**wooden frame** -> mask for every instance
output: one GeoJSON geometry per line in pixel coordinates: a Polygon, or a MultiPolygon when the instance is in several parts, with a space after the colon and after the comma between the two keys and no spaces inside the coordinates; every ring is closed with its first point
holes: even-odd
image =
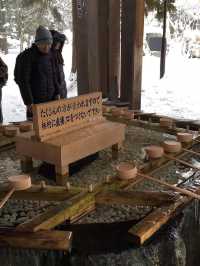
{"type": "MultiPolygon", "coordinates": [[[[26,198],[31,199],[35,192],[39,199],[52,200],[52,192],[55,195],[63,195],[55,198],[62,201],[60,204],[48,210],[44,213],[23,224],[19,225],[13,232],[6,233],[6,229],[0,230],[0,244],[3,246],[8,244],[12,247],[28,248],[27,247],[40,249],[43,244],[42,230],[49,230],[69,219],[72,222],[82,216],[95,209],[95,204],[110,204],[112,203],[133,205],[138,204],[142,205],[159,206],[159,208],[155,210],[134,226],[129,231],[129,237],[130,241],[141,245],[155,233],[159,230],[161,226],[167,222],[181,209],[191,201],[191,197],[180,197],[178,198],[168,194],[160,192],[145,192],[140,191],[134,192],[124,192],[129,188],[143,181],[143,178],[137,178],[134,180],[130,180],[121,181],[114,177],[106,178],[105,182],[91,190],[87,191],[86,189],[70,187],[59,187],[45,186],[45,184],[31,186],[33,187],[26,192],[20,191],[14,193],[13,198],[26,198]],[[19,240],[14,246],[12,242],[17,236],[19,240]],[[33,245],[29,240],[34,238],[38,239],[33,245]],[[30,235],[30,239],[25,239],[25,235],[30,235]],[[62,196],[66,193],[66,197],[62,196]]],[[[149,162],[139,167],[140,171],[151,174],[165,166],[172,161],[168,158],[163,158],[153,162],[149,162]]],[[[62,242],[62,238],[58,238],[56,243],[52,246],[47,244],[45,248],[50,249],[67,250],[69,242],[62,242]]],[[[50,239],[54,237],[54,231],[45,231],[47,235],[50,239]]],[[[180,158],[185,155],[190,153],[183,151],[175,158],[180,158]]],[[[1,191],[7,191],[9,188],[5,186],[1,191]]],[[[197,188],[196,193],[199,193],[199,188],[197,188]]],[[[188,145],[188,148],[192,148],[192,145],[188,145]]]]}

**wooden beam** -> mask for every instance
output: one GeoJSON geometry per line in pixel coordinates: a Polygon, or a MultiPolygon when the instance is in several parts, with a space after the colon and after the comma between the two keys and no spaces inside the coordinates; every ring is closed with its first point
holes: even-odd
{"type": "Polygon", "coordinates": [[[128,180],[123,181],[113,178],[110,183],[104,183],[96,187],[92,193],[83,192],[78,194],[71,198],[50,209],[44,213],[27,222],[22,224],[17,227],[17,230],[21,231],[34,232],[41,230],[51,229],[67,220],[73,221],[76,220],[84,214],[94,210],[95,206],[95,196],[99,193],[105,190],[113,190],[122,189],[126,187],[131,182],[128,180]]]}
{"type": "Polygon", "coordinates": [[[121,74],[121,97],[122,101],[130,102],[132,109],[141,109],[141,91],[142,69],[143,45],[144,19],[144,1],[138,0],[122,0],[122,19],[121,53],[122,57],[121,74]]]}
{"type": "Polygon", "coordinates": [[[72,232],[60,231],[42,231],[34,233],[24,232],[20,232],[10,229],[0,229],[0,247],[7,247],[16,248],[31,249],[52,250],[68,251],[71,245],[72,236],[72,232]]]}
{"type": "MultiPolygon", "coordinates": [[[[44,187],[41,186],[43,185],[31,185],[33,186],[29,189],[25,191],[15,191],[12,196],[11,199],[28,200],[36,200],[55,201],[61,201],[66,200],[76,195],[82,191],[84,189],[71,187],[69,191],[67,187],[51,186],[44,185],[44,187]]],[[[9,186],[1,186],[0,189],[0,198],[3,198],[5,195],[9,190],[9,186]]]]}
{"type": "MultiPolygon", "coordinates": [[[[135,244],[140,245],[141,245],[151,237],[164,225],[171,219],[176,215],[179,210],[184,208],[185,206],[191,202],[191,198],[186,197],[182,197],[177,201],[164,207],[159,208],[154,211],[148,215],[141,221],[129,229],[129,240],[135,244]]],[[[200,193],[200,189],[194,192],[196,193],[200,193]]]]}
{"type": "Polygon", "coordinates": [[[69,220],[73,217],[83,209],[85,212],[86,207],[93,206],[94,206],[95,201],[94,196],[92,193],[87,193],[83,192],[69,200],[62,202],[58,205],[57,206],[50,209],[44,213],[29,221],[22,224],[17,227],[17,230],[21,231],[32,232],[36,232],[40,230],[47,230],[51,229],[67,220],[69,220]]]}
{"type": "Polygon", "coordinates": [[[102,204],[106,205],[119,204],[129,205],[138,206],[159,206],[162,204],[166,204],[174,201],[174,196],[168,194],[164,192],[160,192],[140,191],[108,191],[100,193],[96,196],[96,204],[102,204]]]}

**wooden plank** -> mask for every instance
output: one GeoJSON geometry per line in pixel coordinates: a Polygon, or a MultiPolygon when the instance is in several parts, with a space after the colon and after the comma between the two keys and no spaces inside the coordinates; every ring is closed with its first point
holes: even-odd
{"type": "Polygon", "coordinates": [[[85,210],[86,206],[88,207],[92,205],[93,207],[95,200],[94,195],[91,193],[87,193],[83,192],[69,200],[62,202],[58,205],[57,206],[50,209],[46,212],[27,222],[22,224],[17,227],[17,230],[22,231],[32,232],[36,232],[40,230],[47,230],[51,229],[67,220],[69,220],[76,215],[77,211],[78,212],[80,213],[81,209],[85,210]]]}
{"type": "MultiPolygon", "coordinates": [[[[147,240],[151,237],[164,225],[171,219],[176,215],[179,210],[184,208],[185,206],[191,202],[191,198],[187,197],[182,197],[181,199],[174,203],[167,206],[162,207],[158,208],[148,215],[141,221],[129,229],[129,240],[135,244],[140,245],[144,244],[147,240]]],[[[199,194],[200,190],[194,191],[199,194]]]]}
{"type": "Polygon", "coordinates": [[[96,204],[102,204],[106,205],[119,204],[129,205],[138,206],[158,206],[162,204],[166,204],[174,201],[174,197],[164,192],[160,192],[140,191],[107,191],[105,192],[99,193],[96,197],[96,204]]]}
{"type": "MultiPolygon", "coordinates": [[[[105,123],[98,124],[93,127],[89,128],[85,131],[82,130],[80,133],[80,137],[74,133],[72,137],[74,140],[71,139],[69,135],[66,136],[68,143],[62,146],[62,150],[61,155],[62,164],[65,165],[83,158],[89,155],[104,149],[110,147],[115,144],[123,142],[125,138],[125,127],[123,124],[119,124],[110,122],[103,122],[105,123]]],[[[65,141],[62,142],[65,143],[65,141]]]]}
{"type": "Polygon", "coordinates": [[[0,229],[0,247],[4,247],[29,249],[52,250],[68,251],[71,245],[72,236],[72,232],[62,231],[42,231],[34,233],[26,232],[19,232],[14,230],[8,229],[0,229]]]}
{"type": "MultiPolygon", "coordinates": [[[[58,138],[68,134],[71,133],[81,130],[83,130],[89,127],[91,127],[95,125],[100,123],[105,122],[105,118],[103,117],[97,117],[94,121],[86,122],[83,123],[83,124],[72,126],[61,131],[56,132],[52,134],[47,135],[42,137],[42,142],[50,143],[54,144],[55,139],[59,139],[58,138]]],[[[34,139],[38,140],[34,137],[31,139],[36,140],[34,139]]]]}
{"type": "Polygon", "coordinates": [[[31,157],[35,159],[41,160],[50,163],[55,164],[60,162],[60,148],[54,145],[48,144],[50,145],[45,144],[45,143],[34,140],[29,137],[30,138],[26,138],[25,133],[23,136],[17,137],[16,144],[16,150],[18,154],[18,155],[23,156],[31,157]]]}
{"type": "Polygon", "coordinates": [[[95,210],[95,202],[94,204],[90,204],[85,206],[85,208],[82,208],[76,212],[76,214],[70,218],[70,223],[74,223],[81,219],[83,217],[87,215],[95,210]]]}
{"type": "Polygon", "coordinates": [[[7,137],[5,136],[1,136],[0,139],[0,147],[1,147],[15,143],[14,142],[14,138],[7,137]]]}
{"type": "Polygon", "coordinates": [[[102,97],[100,91],[95,93],[88,94],[68,99],[64,99],[47,103],[33,105],[33,124],[35,132],[35,136],[40,140],[42,140],[42,137],[61,131],[67,128],[89,122],[102,117],[102,97]]]}
{"type": "Polygon", "coordinates": [[[126,102],[130,102],[132,109],[141,109],[141,90],[142,70],[143,48],[143,43],[144,21],[144,1],[138,0],[123,0],[122,3],[122,30],[121,45],[122,49],[121,51],[122,57],[121,74],[122,78],[121,83],[121,99],[126,102]]]}
{"type": "MultiPolygon", "coordinates": [[[[38,189],[33,188],[23,191],[15,191],[12,196],[11,199],[26,200],[35,200],[54,201],[61,201],[66,200],[80,193],[81,189],[76,189],[70,188],[70,190],[66,190],[68,189],[64,187],[61,188],[63,189],[55,190],[49,190],[48,187],[43,189],[39,186],[35,186],[33,187],[38,187],[38,189]]],[[[0,188],[0,198],[3,198],[9,190],[8,188],[2,189],[4,188],[0,188]]]]}
{"type": "MultiPolygon", "coordinates": [[[[42,181],[41,180],[41,184],[32,184],[31,188],[27,189],[26,192],[27,193],[47,193],[60,194],[64,193],[68,194],[70,193],[75,194],[73,193],[78,193],[84,190],[86,191],[86,189],[81,187],[76,186],[76,187],[71,185],[70,188],[70,189],[66,187],[62,186],[59,186],[47,185],[42,181]]],[[[3,183],[5,184],[1,184],[0,188],[0,192],[7,192],[11,189],[10,188],[8,183],[3,183]]],[[[20,194],[24,194],[22,193],[26,191],[15,191],[14,194],[17,192],[20,194]]]]}

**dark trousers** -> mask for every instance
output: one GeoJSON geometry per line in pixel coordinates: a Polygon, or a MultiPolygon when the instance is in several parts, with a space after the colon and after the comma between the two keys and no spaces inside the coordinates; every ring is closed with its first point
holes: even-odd
{"type": "Polygon", "coordinates": [[[2,102],[1,104],[2,100],[2,87],[4,86],[0,85],[0,123],[3,123],[3,119],[2,108],[2,102]]]}
{"type": "Polygon", "coordinates": [[[26,116],[27,120],[32,121],[33,120],[33,116],[32,112],[31,112],[28,110],[26,110],[26,116]]]}

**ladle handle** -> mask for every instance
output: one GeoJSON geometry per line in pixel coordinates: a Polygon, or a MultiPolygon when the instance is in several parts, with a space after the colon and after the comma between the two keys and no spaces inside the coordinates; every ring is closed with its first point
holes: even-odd
{"type": "Polygon", "coordinates": [[[1,201],[0,204],[0,210],[2,208],[7,201],[12,195],[15,190],[14,186],[5,196],[1,201]]]}
{"type": "Polygon", "coordinates": [[[162,181],[153,177],[143,174],[139,173],[138,176],[139,176],[152,181],[161,185],[163,185],[175,191],[179,192],[184,195],[200,200],[200,195],[197,194],[187,190],[188,189],[179,188],[181,187],[174,186],[164,181],[162,181]]]}

